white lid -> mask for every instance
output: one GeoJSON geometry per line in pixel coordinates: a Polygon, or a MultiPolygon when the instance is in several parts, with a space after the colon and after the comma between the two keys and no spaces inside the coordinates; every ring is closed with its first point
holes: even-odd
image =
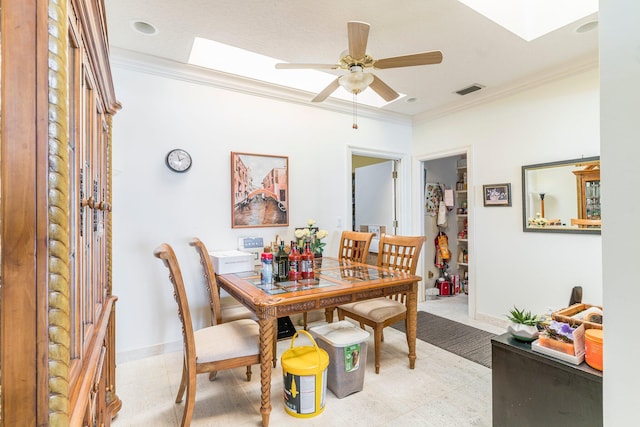
{"type": "Polygon", "coordinates": [[[209,252],[209,255],[212,256],[219,258],[230,257],[238,257],[242,256],[242,257],[246,256],[253,257],[252,253],[236,250],[228,250],[224,251],[213,251],[209,252]]]}
{"type": "Polygon", "coordinates": [[[340,347],[354,344],[366,341],[369,337],[369,333],[346,320],[342,320],[337,322],[310,328],[309,331],[314,335],[322,339],[335,346],[340,347]]]}

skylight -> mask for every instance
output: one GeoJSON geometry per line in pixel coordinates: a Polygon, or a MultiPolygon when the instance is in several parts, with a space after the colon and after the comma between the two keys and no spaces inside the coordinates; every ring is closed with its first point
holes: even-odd
{"type": "MultiPolygon", "coordinates": [[[[258,54],[203,38],[195,37],[188,63],[199,66],[265,82],[306,91],[315,94],[321,91],[339,76],[317,70],[275,70],[275,64],[287,61],[284,61],[258,54]]],[[[358,94],[358,103],[379,108],[388,103],[369,88],[358,94]]],[[[352,101],[352,95],[340,86],[331,96],[335,98],[352,101]]],[[[310,101],[314,94],[309,97],[310,101]]]]}
{"type": "Polygon", "coordinates": [[[531,41],[546,34],[598,11],[598,0],[457,0],[527,41],[531,41]]]}

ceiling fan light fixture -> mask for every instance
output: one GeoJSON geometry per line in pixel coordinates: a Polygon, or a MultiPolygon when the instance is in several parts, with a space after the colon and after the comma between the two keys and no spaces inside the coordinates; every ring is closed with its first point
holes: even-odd
{"type": "Polygon", "coordinates": [[[363,72],[361,67],[356,67],[360,70],[355,70],[353,66],[350,73],[342,76],[338,80],[340,85],[344,88],[349,92],[354,94],[358,94],[364,90],[373,82],[374,78],[372,74],[363,72]]]}

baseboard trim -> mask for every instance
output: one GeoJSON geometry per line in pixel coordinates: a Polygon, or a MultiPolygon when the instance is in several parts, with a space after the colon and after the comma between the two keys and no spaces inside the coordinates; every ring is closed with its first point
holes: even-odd
{"type": "Polygon", "coordinates": [[[183,346],[183,340],[165,343],[143,348],[120,352],[116,353],[116,364],[142,359],[149,357],[160,355],[172,352],[181,351],[183,346]]]}

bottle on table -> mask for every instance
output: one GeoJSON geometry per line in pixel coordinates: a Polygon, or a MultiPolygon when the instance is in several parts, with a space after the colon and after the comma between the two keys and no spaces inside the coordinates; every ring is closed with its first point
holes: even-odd
{"type": "Polygon", "coordinates": [[[274,278],[276,282],[285,282],[289,280],[289,255],[286,253],[285,248],[284,241],[281,241],[278,251],[276,254],[274,270],[274,278]]]}
{"type": "Polygon", "coordinates": [[[295,281],[301,279],[301,271],[300,267],[301,261],[301,256],[298,250],[296,243],[292,241],[291,244],[291,251],[289,255],[289,281],[295,281]]]}
{"type": "Polygon", "coordinates": [[[264,252],[266,253],[262,253],[261,258],[262,269],[261,270],[261,283],[264,285],[269,285],[273,283],[273,254],[269,252],[264,252]]]}
{"type": "Polygon", "coordinates": [[[301,255],[301,275],[303,279],[311,279],[314,277],[313,264],[314,260],[314,256],[310,248],[310,242],[306,241],[304,251],[301,255]]]}

